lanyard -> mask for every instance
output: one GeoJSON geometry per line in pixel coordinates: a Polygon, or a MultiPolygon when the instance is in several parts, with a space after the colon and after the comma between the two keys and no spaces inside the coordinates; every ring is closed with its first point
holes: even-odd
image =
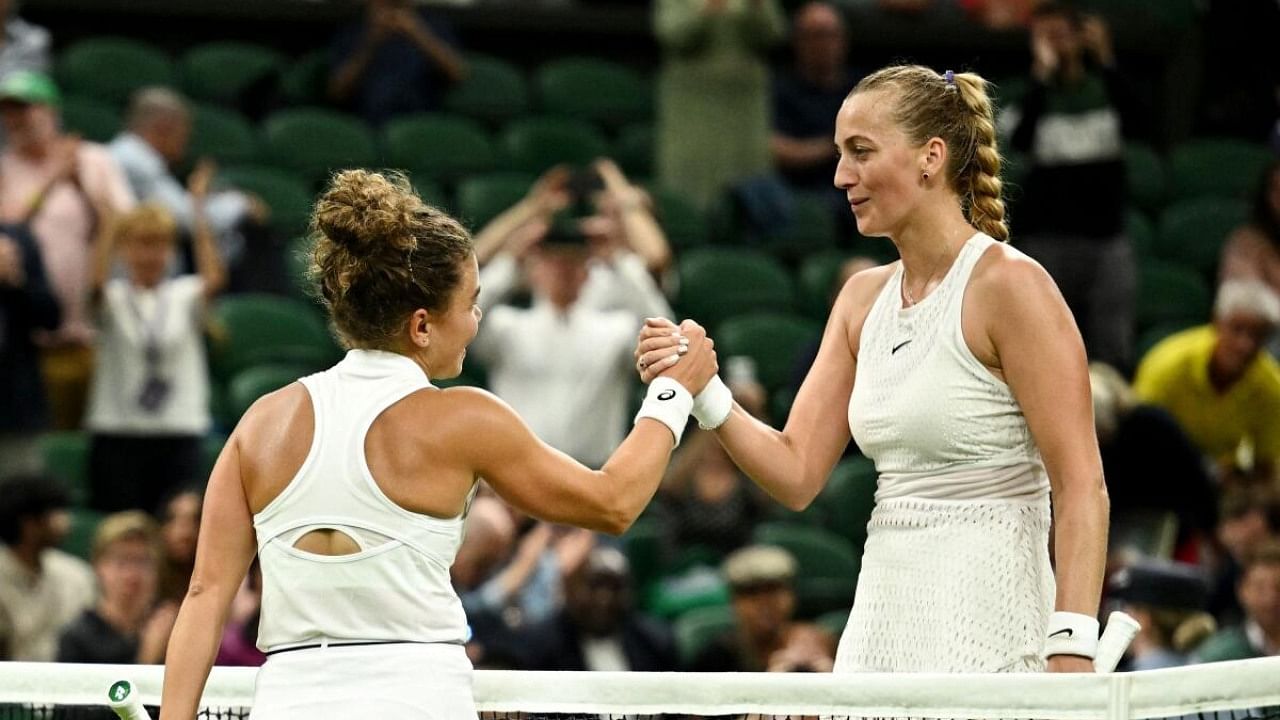
{"type": "Polygon", "coordinates": [[[154,371],[161,361],[160,337],[166,322],[168,307],[165,295],[166,284],[162,284],[156,292],[156,309],[148,323],[139,306],[136,289],[130,284],[126,293],[126,301],[137,322],[142,335],[145,360],[149,370],[154,371]]]}

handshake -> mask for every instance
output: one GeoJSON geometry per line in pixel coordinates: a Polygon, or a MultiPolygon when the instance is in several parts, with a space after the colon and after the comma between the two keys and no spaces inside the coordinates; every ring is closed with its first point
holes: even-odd
{"type": "MultiPolygon", "coordinates": [[[[713,341],[706,336],[706,331],[694,321],[686,319],[678,325],[664,318],[647,318],[640,332],[635,352],[636,368],[643,382],[651,385],[649,395],[659,402],[676,400],[682,389],[691,397],[691,407],[684,409],[685,418],[691,412],[703,429],[716,429],[727,420],[733,408],[733,397],[729,389],[718,377],[719,367],[713,341]]],[[[677,418],[655,417],[671,427],[678,443],[681,433],[676,431],[675,425],[684,426],[677,418]]],[[[641,416],[648,414],[642,406],[641,416]]]]}

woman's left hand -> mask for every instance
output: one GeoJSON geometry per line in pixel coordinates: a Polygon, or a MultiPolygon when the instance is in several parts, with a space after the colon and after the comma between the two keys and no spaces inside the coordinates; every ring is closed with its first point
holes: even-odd
{"type": "Polygon", "coordinates": [[[1054,655],[1048,659],[1046,668],[1047,672],[1064,673],[1090,673],[1094,672],[1093,660],[1084,657],[1072,655],[1054,655]]]}

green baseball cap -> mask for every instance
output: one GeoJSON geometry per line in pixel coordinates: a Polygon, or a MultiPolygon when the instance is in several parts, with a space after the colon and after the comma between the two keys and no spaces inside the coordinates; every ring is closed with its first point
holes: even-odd
{"type": "Polygon", "coordinates": [[[61,97],[58,87],[50,77],[42,73],[31,71],[17,71],[0,78],[0,102],[7,101],[16,101],[28,104],[39,104],[56,106],[60,105],[61,97]]]}

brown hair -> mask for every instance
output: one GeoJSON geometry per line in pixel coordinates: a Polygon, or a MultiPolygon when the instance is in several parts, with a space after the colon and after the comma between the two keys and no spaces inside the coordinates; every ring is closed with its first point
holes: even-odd
{"type": "Polygon", "coordinates": [[[1280,540],[1267,540],[1248,554],[1243,563],[1243,575],[1256,566],[1267,565],[1280,565],[1280,540]]]}
{"type": "Polygon", "coordinates": [[[460,223],[442,211],[426,204],[413,190],[404,174],[349,170],[337,173],[313,210],[310,274],[338,333],[347,346],[389,350],[406,316],[420,308],[433,312],[443,312],[462,276],[461,263],[472,255],[472,238],[460,223]]]}
{"type": "Polygon", "coordinates": [[[141,540],[147,543],[155,555],[157,564],[160,556],[159,543],[159,532],[156,522],[145,512],[138,510],[130,510],[109,515],[101,521],[95,531],[91,548],[91,560],[96,563],[111,546],[118,542],[129,540],[141,540]]]}
{"type": "Polygon", "coordinates": [[[997,147],[993,107],[988,92],[988,82],[976,73],[955,73],[949,79],[921,65],[901,65],[884,68],[864,78],[850,94],[886,89],[896,93],[896,105],[892,116],[913,144],[921,145],[936,136],[944,140],[950,152],[946,172],[946,178],[959,195],[966,217],[977,229],[998,240],[1007,241],[1009,237],[1001,191],[1000,173],[1002,160],[997,147]]]}
{"type": "Polygon", "coordinates": [[[163,236],[168,238],[170,242],[177,242],[178,227],[173,215],[164,207],[155,203],[144,203],[116,217],[112,226],[112,239],[117,245],[121,243],[140,236],[163,236]]]}

